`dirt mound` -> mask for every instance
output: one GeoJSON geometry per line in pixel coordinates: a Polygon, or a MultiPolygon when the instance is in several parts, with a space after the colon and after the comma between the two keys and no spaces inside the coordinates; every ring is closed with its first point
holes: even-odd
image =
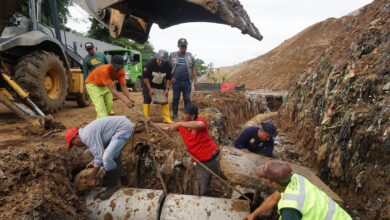
{"type": "Polygon", "coordinates": [[[217,144],[228,144],[228,139],[234,138],[241,129],[240,125],[248,120],[252,117],[261,113],[265,113],[270,111],[267,105],[266,99],[263,95],[242,93],[238,92],[227,93],[215,92],[199,92],[193,94],[192,101],[198,105],[201,113],[200,116],[206,119],[209,123],[209,128],[210,134],[217,144]]]}
{"type": "Polygon", "coordinates": [[[212,82],[218,79],[223,79],[238,82],[245,84],[247,89],[270,89],[278,91],[281,90],[288,90],[297,80],[307,66],[309,62],[322,53],[324,49],[330,46],[332,41],[349,29],[348,24],[356,18],[352,14],[339,19],[331,18],[324,21],[313,25],[307,28],[293,37],[287,40],[277,47],[269,52],[263,55],[240,64],[233,66],[220,68],[216,68],[213,73],[203,79],[204,82],[212,82]]]}
{"type": "Polygon", "coordinates": [[[87,219],[88,213],[84,202],[78,198],[71,182],[72,172],[75,167],[80,167],[83,163],[82,159],[78,158],[74,152],[68,152],[64,149],[56,150],[55,151],[43,146],[39,146],[29,150],[8,150],[0,151],[0,219],[87,219]]]}
{"type": "Polygon", "coordinates": [[[390,40],[390,12],[388,0],[377,0],[362,9],[359,14],[347,23],[341,35],[331,42],[332,46],[328,47],[306,70],[298,82],[289,93],[287,100],[279,112],[280,117],[279,123],[285,131],[289,131],[297,141],[296,149],[308,166],[316,168],[321,178],[342,196],[354,216],[358,216],[362,219],[390,219],[389,185],[390,181],[390,150],[390,40]]]}

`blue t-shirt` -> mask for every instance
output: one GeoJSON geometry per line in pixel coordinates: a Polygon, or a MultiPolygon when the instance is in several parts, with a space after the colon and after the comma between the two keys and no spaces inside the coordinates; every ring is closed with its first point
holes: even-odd
{"type": "Polygon", "coordinates": [[[268,141],[262,141],[258,136],[258,132],[260,128],[255,126],[249,126],[243,130],[239,137],[235,140],[234,144],[236,148],[243,149],[245,148],[252,152],[264,155],[268,157],[273,157],[274,141],[272,138],[268,141]]]}
{"type": "Polygon", "coordinates": [[[177,63],[174,71],[173,78],[175,78],[176,81],[188,81],[189,79],[188,71],[185,56],[185,54],[183,54],[179,53],[178,56],[178,63],[177,63]]]}

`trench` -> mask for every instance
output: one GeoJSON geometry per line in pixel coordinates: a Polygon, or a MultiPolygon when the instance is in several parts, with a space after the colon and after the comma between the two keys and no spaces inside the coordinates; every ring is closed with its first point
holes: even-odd
{"type": "MultiPolygon", "coordinates": [[[[95,197],[100,189],[95,190],[88,194],[86,198],[87,207],[92,213],[93,218],[102,219],[181,219],[185,216],[192,216],[198,219],[242,219],[248,211],[252,211],[263,201],[263,197],[253,192],[245,192],[246,196],[250,197],[251,203],[247,202],[242,196],[232,199],[234,193],[214,177],[212,181],[213,190],[213,197],[199,197],[199,191],[192,162],[182,149],[172,149],[173,145],[166,140],[154,129],[150,127],[150,142],[152,147],[148,146],[145,135],[145,126],[141,123],[137,123],[134,137],[125,149],[121,159],[123,168],[121,180],[124,188],[115,193],[108,201],[98,201],[95,197]],[[161,181],[157,178],[156,169],[153,163],[152,154],[156,158],[158,166],[162,172],[164,183],[167,187],[169,194],[164,194],[161,181]]],[[[283,96],[279,94],[243,93],[227,93],[210,92],[206,93],[195,93],[193,99],[201,110],[200,117],[204,117],[209,124],[210,135],[219,146],[230,145],[248,122],[257,126],[262,120],[272,120],[275,124],[277,113],[271,112],[270,105],[273,111],[277,111],[283,101],[283,96]]],[[[171,134],[171,138],[180,142],[180,137],[171,134]]]]}
{"type": "MultiPolygon", "coordinates": [[[[128,219],[185,219],[189,216],[194,216],[193,219],[241,219],[250,210],[250,204],[229,190],[216,178],[212,179],[213,197],[200,197],[192,161],[189,158],[179,135],[174,133],[168,133],[175,142],[181,144],[180,148],[176,147],[155,129],[150,128],[150,141],[152,148],[146,144],[147,140],[146,129],[142,123],[137,123],[134,136],[125,147],[121,156],[121,163],[122,171],[121,180],[123,187],[107,201],[99,201],[93,197],[102,188],[98,188],[90,192],[78,174],[92,158],[79,147],[67,152],[64,148],[50,148],[55,144],[38,143],[30,148],[8,148],[0,152],[0,196],[0,218],[7,219],[128,219]],[[151,155],[154,156],[161,171],[169,193],[168,195],[163,194],[161,181],[156,177],[156,169],[151,155]]],[[[269,108],[267,98],[260,94],[230,93],[194,93],[193,101],[200,106],[201,117],[205,118],[209,125],[209,130],[212,137],[219,146],[229,145],[233,139],[241,130],[243,125],[254,116],[259,114],[272,115],[269,108]]],[[[257,202],[261,202],[261,198],[249,191],[245,191],[246,196],[257,198],[257,202]]],[[[100,174],[96,184],[100,186],[102,174],[100,174]]]]}

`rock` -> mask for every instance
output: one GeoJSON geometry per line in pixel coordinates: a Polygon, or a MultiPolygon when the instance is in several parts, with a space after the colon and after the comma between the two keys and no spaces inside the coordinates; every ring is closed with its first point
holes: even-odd
{"type": "Polygon", "coordinates": [[[16,155],[16,156],[19,160],[23,161],[28,160],[29,156],[29,154],[25,152],[21,152],[16,155]]]}
{"type": "Polygon", "coordinates": [[[247,122],[241,127],[245,128],[251,126],[259,126],[261,122],[267,121],[270,120],[276,119],[276,118],[278,114],[277,112],[267,112],[269,113],[259,114],[255,116],[247,122]]]}
{"type": "Polygon", "coordinates": [[[389,82],[383,86],[383,90],[386,91],[390,91],[390,82],[389,82]]]}
{"type": "MultiPolygon", "coordinates": [[[[87,184],[87,179],[93,170],[93,168],[86,168],[77,174],[74,180],[74,183],[76,188],[79,193],[83,193],[89,190],[91,190],[90,189],[87,184]]],[[[100,169],[96,179],[96,186],[102,185],[101,184],[103,179],[104,173],[103,169],[100,169]]]]}

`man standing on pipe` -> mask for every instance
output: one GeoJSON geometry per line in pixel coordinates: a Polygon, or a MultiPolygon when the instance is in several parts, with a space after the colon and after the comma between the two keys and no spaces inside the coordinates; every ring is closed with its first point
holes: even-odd
{"type": "Polygon", "coordinates": [[[101,118],[95,120],[83,128],[71,128],[66,131],[65,138],[68,143],[67,148],[69,150],[75,145],[81,147],[86,146],[92,153],[94,159],[88,163],[87,168],[93,168],[93,171],[87,181],[89,187],[94,187],[95,183],[95,178],[101,166],[105,169],[105,174],[103,183],[107,186],[106,190],[99,194],[99,198],[104,200],[110,198],[113,193],[119,189],[120,185],[120,173],[121,175],[119,160],[121,152],[123,148],[133,133],[133,125],[131,121],[124,116],[109,116],[101,118]]]}
{"type": "MultiPolygon", "coordinates": [[[[202,118],[198,118],[198,107],[192,103],[188,103],[183,110],[181,116],[181,121],[167,125],[161,124],[156,124],[163,129],[171,131],[176,131],[180,132],[182,138],[186,146],[189,153],[195,158],[201,162],[207,167],[215,173],[220,174],[219,169],[218,156],[220,151],[218,146],[214,142],[210,136],[208,132],[208,126],[206,120],[202,118]]],[[[200,196],[212,196],[211,183],[211,176],[212,174],[199,164],[195,162],[195,169],[200,186],[200,196]]]]}

